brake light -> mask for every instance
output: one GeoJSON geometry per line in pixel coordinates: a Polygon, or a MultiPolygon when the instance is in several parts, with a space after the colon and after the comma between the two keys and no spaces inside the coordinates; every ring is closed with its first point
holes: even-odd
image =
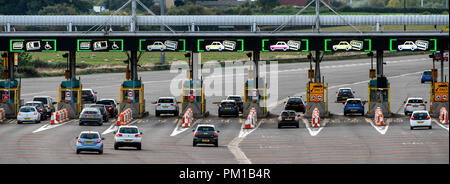
{"type": "Polygon", "coordinates": [[[219,108],[222,108],[222,105],[220,103],[219,108]]]}
{"type": "Polygon", "coordinates": [[[426,104],[419,104],[422,106],[426,106],[426,104]]]}
{"type": "Polygon", "coordinates": [[[172,106],[176,106],[176,104],[171,104],[172,106]]]}
{"type": "Polygon", "coordinates": [[[361,103],[360,105],[363,107],[365,105],[361,103]]]}
{"type": "Polygon", "coordinates": [[[345,105],[345,107],[349,105],[345,104],[344,107],[345,105]]]}
{"type": "Polygon", "coordinates": [[[340,93],[337,93],[337,96],[340,96],[340,93]]]}
{"type": "Polygon", "coordinates": [[[304,106],[304,104],[300,104],[300,106],[304,106]]]}
{"type": "Polygon", "coordinates": [[[34,112],[34,115],[37,115],[37,112],[34,112]]]}
{"type": "Polygon", "coordinates": [[[287,107],[291,104],[287,104],[285,106],[287,107]]]}
{"type": "Polygon", "coordinates": [[[122,137],[122,134],[119,133],[115,135],[118,137],[122,137]]]}
{"type": "Polygon", "coordinates": [[[354,94],[350,93],[348,94],[351,96],[354,94]]]}
{"type": "Polygon", "coordinates": [[[77,142],[81,143],[81,139],[78,139],[77,142]]]}
{"type": "Polygon", "coordinates": [[[406,104],[406,106],[411,106],[411,104],[406,104]]]}
{"type": "Polygon", "coordinates": [[[141,137],[141,135],[140,134],[136,134],[135,137],[141,137]]]}
{"type": "Polygon", "coordinates": [[[42,109],[39,109],[40,112],[42,112],[42,109]]]}
{"type": "Polygon", "coordinates": [[[112,108],[113,107],[108,107],[108,110],[111,110],[112,108]]]}
{"type": "Polygon", "coordinates": [[[415,119],[413,115],[411,118],[411,120],[414,120],[415,119]]]}
{"type": "Polygon", "coordinates": [[[428,114],[427,119],[428,120],[431,118],[428,114]]]}
{"type": "Polygon", "coordinates": [[[197,137],[198,133],[197,135],[197,130],[194,134],[195,137],[197,137]]]}
{"type": "Polygon", "coordinates": [[[214,137],[217,137],[217,132],[214,132],[214,137]]]}
{"type": "Polygon", "coordinates": [[[156,104],[156,106],[160,106],[160,104],[156,104]]]}
{"type": "Polygon", "coordinates": [[[282,119],[281,115],[278,119],[280,122],[282,119]]]}
{"type": "Polygon", "coordinates": [[[93,95],[91,92],[90,96],[92,97],[93,95]]]}
{"type": "Polygon", "coordinates": [[[295,118],[296,122],[298,119],[297,115],[295,118]]]}
{"type": "Polygon", "coordinates": [[[101,141],[101,139],[99,139],[98,138],[97,143],[100,143],[101,141]]]}

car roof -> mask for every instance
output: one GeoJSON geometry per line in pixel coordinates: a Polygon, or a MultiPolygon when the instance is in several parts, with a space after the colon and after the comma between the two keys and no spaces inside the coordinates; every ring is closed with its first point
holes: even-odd
{"type": "Polygon", "coordinates": [[[42,103],[44,102],[38,101],[28,101],[25,103],[42,103]]]}
{"type": "Polygon", "coordinates": [[[84,108],[83,111],[100,111],[96,108],[90,107],[86,108],[84,108]]]}
{"type": "Polygon", "coordinates": [[[200,124],[196,127],[198,128],[199,127],[211,127],[215,128],[215,125],[209,124],[200,124]]]}
{"type": "Polygon", "coordinates": [[[36,98],[52,98],[49,96],[34,96],[33,99],[36,98]]]}
{"type": "Polygon", "coordinates": [[[128,125],[123,125],[118,127],[120,128],[118,129],[123,128],[135,128],[140,129],[136,126],[128,125]]]}
{"type": "Polygon", "coordinates": [[[353,88],[346,87],[344,88],[339,88],[339,90],[344,89],[351,89],[353,88]]]}
{"type": "Polygon", "coordinates": [[[233,100],[222,100],[221,103],[230,102],[236,103],[235,102],[237,101],[233,100]]]}
{"type": "Polygon", "coordinates": [[[106,99],[104,98],[97,101],[110,100],[115,101],[115,99],[106,99]]]}
{"type": "Polygon", "coordinates": [[[294,98],[298,98],[302,99],[302,96],[293,96],[288,98],[289,99],[294,98]]]}
{"type": "Polygon", "coordinates": [[[297,113],[293,110],[284,110],[280,113],[287,112],[289,112],[292,113],[290,112],[297,113]]]}
{"type": "Polygon", "coordinates": [[[423,100],[423,98],[419,97],[411,97],[407,99],[409,100],[414,99],[418,99],[423,100]]]}
{"type": "Polygon", "coordinates": [[[424,111],[422,110],[420,111],[414,111],[413,114],[416,113],[428,113],[428,111],[424,111]]]}
{"type": "Polygon", "coordinates": [[[79,133],[81,134],[88,133],[95,134],[99,134],[100,136],[100,133],[96,131],[83,131],[79,133]]]}
{"type": "Polygon", "coordinates": [[[361,98],[350,98],[348,99],[347,100],[347,101],[352,100],[357,100],[361,101],[361,98]]]}
{"type": "Polygon", "coordinates": [[[22,108],[36,108],[33,106],[21,106],[23,107],[19,107],[22,108]]]}
{"type": "Polygon", "coordinates": [[[160,97],[157,99],[175,99],[175,97],[160,97]]]}
{"type": "Polygon", "coordinates": [[[230,97],[242,97],[239,95],[228,95],[227,98],[230,97]]]}

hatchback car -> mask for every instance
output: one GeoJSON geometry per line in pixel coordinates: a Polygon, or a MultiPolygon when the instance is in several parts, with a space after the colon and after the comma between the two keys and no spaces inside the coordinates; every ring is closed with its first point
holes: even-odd
{"type": "MultiPolygon", "coordinates": [[[[432,72],[429,70],[425,71],[422,73],[421,79],[421,83],[423,83],[427,81],[431,82],[433,81],[432,72]]],[[[437,82],[437,80],[435,77],[434,82],[437,82]]]]}
{"type": "Polygon", "coordinates": [[[113,118],[117,116],[118,115],[117,104],[115,100],[113,99],[101,99],[97,101],[96,104],[100,104],[105,105],[106,110],[108,111],[109,117],[111,117],[113,118]]]}
{"type": "Polygon", "coordinates": [[[237,102],[233,100],[222,100],[219,105],[218,112],[218,116],[220,117],[224,115],[231,115],[237,117],[239,116],[239,108],[237,102]]]}
{"type": "Polygon", "coordinates": [[[107,109],[106,111],[106,106],[102,104],[93,104],[88,107],[92,108],[96,108],[100,110],[98,111],[100,111],[102,115],[102,119],[104,122],[108,122],[109,120],[109,115],[107,109]]]}
{"type": "Polygon", "coordinates": [[[156,116],[160,116],[162,114],[173,114],[174,116],[178,116],[179,114],[179,108],[175,97],[160,97],[156,103],[155,114],[156,116]]]}
{"type": "Polygon", "coordinates": [[[137,126],[121,126],[118,128],[118,132],[114,131],[115,136],[114,137],[115,140],[114,145],[114,149],[117,150],[121,147],[136,147],[137,150],[141,150],[142,144],[142,132],[139,132],[139,130],[137,126]]]}
{"type": "Polygon", "coordinates": [[[426,109],[426,104],[427,102],[422,99],[424,98],[408,98],[407,101],[404,101],[405,105],[404,106],[404,114],[407,115],[415,111],[425,111],[426,109]]]}
{"type": "Polygon", "coordinates": [[[88,102],[96,103],[97,99],[97,92],[96,92],[91,89],[83,89],[82,92],[82,100],[88,102]]]}
{"type": "Polygon", "coordinates": [[[89,123],[94,123],[100,126],[103,125],[103,121],[102,123],[103,117],[99,109],[97,108],[85,108],[80,114],[79,121],[79,125],[85,125],[89,123]]]}
{"type": "Polygon", "coordinates": [[[104,138],[100,136],[100,133],[95,131],[82,131],[78,137],[75,138],[77,139],[76,146],[76,153],[78,154],[82,151],[95,151],[99,153],[99,154],[103,154],[103,142],[104,138]]]}
{"type": "Polygon", "coordinates": [[[339,88],[339,89],[336,93],[338,94],[336,95],[337,99],[336,102],[339,103],[345,103],[348,98],[354,98],[354,94],[355,92],[350,88],[339,88]]]}
{"type": "Polygon", "coordinates": [[[28,101],[30,102],[26,102],[24,106],[33,106],[38,110],[41,115],[41,120],[45,120],[47,117],[47,109],[45,108],[44,107],[43,103],[39,101],[28,101]]]}
{"type": "Polygon", "coordinates": [[[352,99],[347,99],[346,103],[344,105],[344,116],[348,116],[346,115],[351,114],[360,113],[362,117],[364,114],[364,103],[360,100],[362,99],[356,98],[350,98],[352,99]]]}
{"type": "Polygon", "coordinates": [[[289,97],[287,101],[285,102],[284,109],[287,110],[294,110],[296,112],[301,112],[305,113],[305,106],[306,106],[302,98],[300,97],[289,97]]]}
{"type": "Polygon", "coordinates": [[[220,131],[218,130],[216,130],[215,126],[210,124],[200,124],[202,125],[198,125],[196,129],[193,129],[194,135],[193,142],[193,146],[197,146],[197,144],[212,144],[216,147],[218,147],[219,140],[218,133],[220,133],[220,131]]]}
{"type": "Polygon", "coordinates": [[[17,122],[18,124],[22,124],[24,122],[29,122],[40,123],[41,119],[41,115],[37,109],[33,106],[24,106],[20,108],[18,113],[17,116],[17,122]]]}
{"type": "Polygon", "coordinates": [[[243,112],[243,100],[241,96],[235,95],[231,95],[227,96],[226,100],[234,100],[237,104],[239,108],[239,111],[242,112],[243,112]]]}
{"type": "Polygon", "coordinates": [[[412,130],[417,127],[427,127],[430,129],[432,129],[431,120],[431,118],[428,112],[426,111],[414,111],[411,116],[410,121],[410,129],[412,130]]]}
{"type": "Polygon", "coordinates": [[[297,128],[299,128],[299,118],[295,111],[291,110],[285,110],[281,112],[278,118],[278,128],[282,128],[284,126],[294,126],[297,128]]]}

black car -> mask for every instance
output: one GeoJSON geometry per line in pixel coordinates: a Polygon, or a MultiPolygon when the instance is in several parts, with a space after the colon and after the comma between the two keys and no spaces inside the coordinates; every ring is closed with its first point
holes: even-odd
{"type": "Polygon", "coordinates": [[[297,112],[301,112],[305,113],[305,104],[302,98],[300,97],[289,97],[289,98],[285,104],[285,110],[293,110],[297,112]]]}
{"type": "Polygon", "coordinates": [[[295,111],[291,110],[285,110],[284,112],[283,110],[278,118],[278,128],[282,128],[284,126],[294,126],[297,128],[299,128],[299,119],[295,111]]]}
{"type": "Polygon", "coordinates": [[[30,101],[26,103],[25,102],[25,106],[33,106],[38,110],[41,115],[41,120],[43,120],[47,119],[47,110],[48,109],[44,108],[44,104],[42,102],[38,101],[30,101]]]}
{"type": "Polygon", "coordinates": [[[95,103],[97,100],[97,92],[95,92],[91,89],[83,89],[82,92],[82,101],[95,103]]]}
{"type": "Polygon", "coordinates": [[[220,104],[219,103],[218,116],[220,117],[224,115],[231,115],[237,117],[239,116],[239,108],[237,103],[233,100],[222,100],[220,104]]]}
{"type": "Polygon", "coordinates": [[[106,109],[105,105],[99,104],[95,104],[88,106],[91,108],[95,108],[99,109],[100,113],[101,111],[103,121],[106,122],[110,119],[107,118],[109,118],[108,111],[106,109]]]}
{"type": "Polygon", "coordinates": [[[337,98],[336,102],[339,103],[345,103],[347,99],[352,98],[354,98],[354,93],[353,95],[354,91],[350,88],[340,88],[338,92],[337,93],[337,98]]]}
{"type": "Polygon", "coordinates": [[[193,130],[194,134],[193,142],[193,146],[195,146],[200,143],[201,144],[212,144],[216,147],[218,147],[218,133],[220,133],[220,131],[216,130],[215,126],[214,125],[206,124],[201,124],[203,125],[198,125],[196,131],[195,129],[193,130]]]}
{"type": "Polygon", "coordinates": [[[243,100],[241,96],[233,95],[231,95],[227,97],[226,100],[232,100],[236,101],[237,104],[239,108],[239,112],[243,112],[243,100]]]}
{"type": "Polygon", "coordinates": [[[106,109],[108,112],[109,116],[113,118],[117,116],[118,114],[118,112],[115,100],[111,99],[102,99],[98,101],[97,100],[96,104],[100,104],[105,105],[106,109]]]}

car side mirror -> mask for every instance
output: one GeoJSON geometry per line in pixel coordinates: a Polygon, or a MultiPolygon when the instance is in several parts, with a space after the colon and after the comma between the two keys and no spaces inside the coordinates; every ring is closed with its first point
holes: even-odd
{"type": "Polygon", "coordinates": [[[220,133],[220,130],[217,130],[217,133],[220,133]]]}
{"type": "Polygon", "coordinates": [[[103,138],[102,136],[101,140],[105,140],[104,136],[103,138]]]}
{"type": "Polygon", "coordinates": [[[141,136],[143,133],[144,132],[140,132],[141,136]]]}
{"type": "Polygon", "coordinates": [[[97,92],[94,92],[94,94],[97,94],[97,92]]]}
{"type": "Polygon", "coordinates": [[[116,134],[116,131],[114,131],[113,134],[116,134]]]}
{"type": "Polygon", "coordinates": [[[427,102],[428,101],[425,101],[425,105],[427,102]]]}
{"type": "Polygon", "coordinates": [[[406,103],[406,101],[403,101],[403,103],[406,103]]]}
{"type": "Polygon", "coordinates": [[[78,139],[78,137],[75,137],[75,139],[78,139]]]}
{"type": "Polygon", "coordinates": [[[192,132],[195,132],[195,129],[192,129],[192,132]]]}

